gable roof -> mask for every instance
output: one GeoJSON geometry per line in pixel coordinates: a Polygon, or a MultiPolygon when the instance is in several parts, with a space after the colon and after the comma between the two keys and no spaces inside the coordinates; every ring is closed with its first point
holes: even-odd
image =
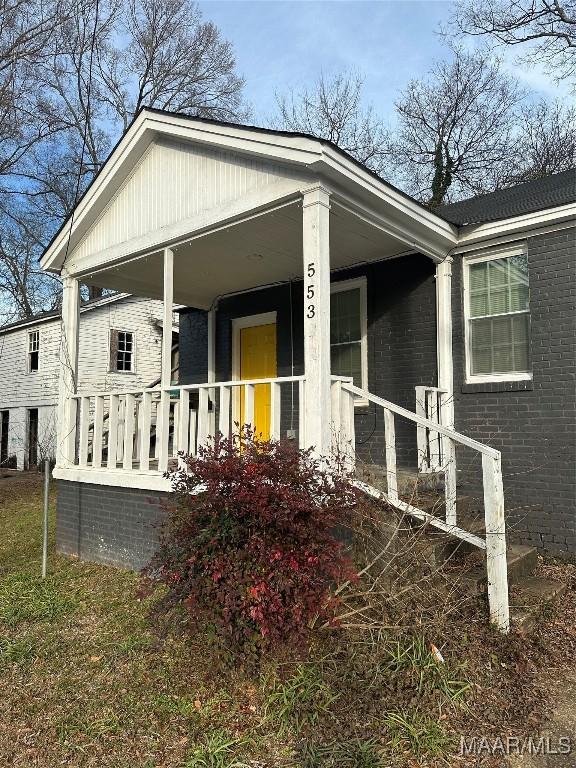
{"type": "MultiPolygon", "coordinates": [[[[16,330],[24,327],[31,326],[52,320],[58,319],[62,316],[60,309],[39,313],[29,318],[25,318],[5,325],[0,327],[0,335],[10,331],[16,330]]],[[[122,300],[130,296],[128,293],[118,293],[113,295],[91,299],[81,304],[80,311],[82,313],[122,300]]]]}
{"type": "Polygon", "coordinates": [[[41,258],[42,267],[54,271],[60,271],[68,253],[72,252],[120,189],[150,145],[158,140],[171,139],[201,147],[221,150],[241,156],[268,160],[308,175],[319,175],[344,188],[354,188],[358,194],[369,198],[384,210],[395,214],[411,228],[422,230],[432,242],[431,249],[443,253],[456,242],[456,229],[440,216],[387,182],[332,143],[306,134],[282,131],[200,118],[157,109],[143,108],[135,117],[77,204],[73,212],[56,233],[41,258]]]}
{"type": "Polygon", "coordinates": [[[576,169],[572,169],[496,191],[457,202],[437,207],[435,212],[456,226],[462,226],[468,224],[477,224],[505,219],[576,202],[576,169]]]}

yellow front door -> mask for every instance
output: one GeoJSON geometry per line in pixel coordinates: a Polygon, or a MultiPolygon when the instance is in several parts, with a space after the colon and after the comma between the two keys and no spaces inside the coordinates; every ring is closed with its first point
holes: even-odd
{"type": "MultiPolygon", "coordinates": [[[[240,332],[240,379],[245,380],[268,378],[275,378],[277,374],[276,349],[276,323],[242,328],[240,332]]],[[[270,411],[271,402],[270,385],[263,384],[254,386],[254,422],[253,427],[258,438],[266,440],[270,438],[270,411]]],[[[244,393],[241,394],[240,423],[245,424],[244,409],[244,393]]]]}

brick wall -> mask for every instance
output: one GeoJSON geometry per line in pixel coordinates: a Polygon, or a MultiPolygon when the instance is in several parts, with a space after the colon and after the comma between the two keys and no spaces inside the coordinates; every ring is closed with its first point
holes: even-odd
{"type": "MultiPolygon", "coordinates": [[[[456,257],[453,271],[454,289],[453,298],[456,429],[502,451],[505,499],[509,531],[516,540],[538,546],[541,550],[560,556],[573,556],[576,552],[576,229],[566,229],[527,240],[530,286],[532,381],[500,384],[464,384],[464,335],[462,293],[462,259],[456,257]]],[[[478,491],[479,463],[466,452],[459,452],[459,482],[478,491]]]]}
{"type": "MultiPolygon", "coordinates": [[[[404,257],[371,265],[363,270],[367,277],[368,301],[368,365],[369,391],[411,411],[415,410],[415,386],[420,385],[435,386],[437,381],[436,358],[435,266],[431,260],[419,254],[413,254],[404,257]]],[[[358,453],[364,460],[377,464],[384,464],[384,438],[382,408],[372,405],[357,410],[356,429],[358,453]]],[[[396,417],[397,459],[401,467],[415,468],[417,463],[416,430],[409,421],[396,417]]]]}
{"type": "Polygon", "coordinates": [[[159,525],[162,519],[162,503],[169,495],[150,491],[73,482],[60,480],[58,484],[56,541],[59,552],[89,561],[139,570],[148,563],[155,551],[158,539],[159,525]]]}
{"type": "MultiPolygon", "coordinates": [[[[367,277],[368,350],[369,390],[413,411],[415,406],[415,385],[436,384],[435,268],[431,260],[418,253],[400,258],[339,272],[332,275],[333,282],[363,276],[367,277]]],[[[223,299],[219,303],[216,322],[216,373],[218,381],[232,378],[232,321],[236,317],[277,311],[278,376],[290,376],[293,364],[294,375],[303,374],[303,290],[301,281],[293,281],[292,286],[282,285],[223,299]]],[[[191,310],[181,314],[180,335],[180,370],[182,383],[195,383],[206,380],[206,352],[205,313],[191,310]]],[[[356,410],[356,426],[360,455],[371,463],[381,463],[384,452],[383,427],[381,409],[371,406],[356,410]]],[[[416,432],[407,421],[397,419],[398,461],[405,466],[416,466],[416,432]]],[[[298,425],[298,404],[296,391],[292,419],[292,391],[290,385],[282,388],[282,434],[298,425]]]]}

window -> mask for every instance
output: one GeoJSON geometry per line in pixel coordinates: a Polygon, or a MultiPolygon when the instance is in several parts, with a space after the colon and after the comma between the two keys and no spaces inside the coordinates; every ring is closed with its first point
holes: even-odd
{"type": "Polygon", "coordinates": [[[127,331],[111,330],[110,335],[110,370],[118,372],[133,372],[134,368],[134,333],[127,331]]]}
{"type": "Polygon", "coordinates": [[[528,261],[526,252],[520,251],[503,255],[494,255],[466,261],[464,271],[467,354],[467,372],[469,380],[506,380],[530,378],[530,327],[528,261]]]}
{"type": "Polygon", "coordinates": [[[332,284],[330,328],[331,358],[331,371],[333,375],[349,376],[353,378],[353,383],[360,388],[367,388],[367,338],[366,329],[367,325],[366,308],[366,282],[363,278],[332,284]]]}
{"type": "Polygon", "coordinates": [[[38,371],[39,367],[39,330],[28,332],[28,368],[29,372],[33,372],[38,371]]]}

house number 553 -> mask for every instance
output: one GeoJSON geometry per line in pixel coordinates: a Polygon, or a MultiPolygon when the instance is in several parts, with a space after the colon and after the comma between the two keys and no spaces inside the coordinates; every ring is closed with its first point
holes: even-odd
{"type": "MultiPolygon", "coordinates": [[[[310,301],[314,299],[315,293],[315,287],[313,282],[309,282],[307,285],[306,296],[307,299],[310,303],[307,304],[307,310],[306,315],[309,320],[315,317],[315,302],[310,301]]],[[[314,263],[309,263],[307,269],[307,277],[310,279],[314,277],[316,270],[314,263]]]]}

